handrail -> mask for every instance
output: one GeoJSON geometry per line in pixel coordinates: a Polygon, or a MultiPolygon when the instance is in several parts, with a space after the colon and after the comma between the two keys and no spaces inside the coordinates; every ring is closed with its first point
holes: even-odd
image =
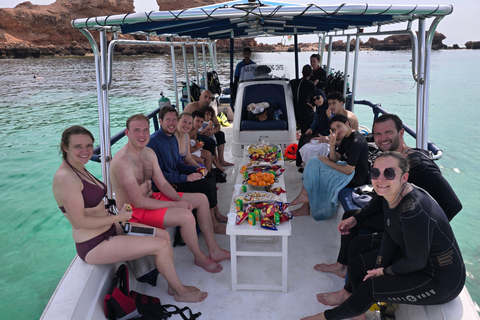
{"type": "MultiPolygon", "coordinates": [[[[159,130],[159,126],[158,117],[155,116],[160,112],[160,107],[159,107],[147,115],[146,115],[149,119],[153,119],[153,123],[155,131],[159,130]]],[[[98,146],[94,148],[93,154],[90,160],[93,161],[97,162],[101,162],[100,147],[101,146],[98,146]]],[[[111,138],[111,145],[113,145],[125,136],[125,129],[124,129],[119,132],[113,136],[111,138]]]]}
{"type": "MultiPolygon", "coordinates": [[[[372,102],[365,100],[357,100],[353,102],[355,103],[353,104],[365,105],[371,107],[374,114],[374,120],[378,118],[380,114],[390,114],[386,110],[381,107],[381,104],[373,104],[372,102]]],[[[432,159],[437,160],[441,158],[443,154],[443,151],[439,148],[432,142],[428,140],[428,149],[432,154],[432,159]]],[[[407,124],[403,123],[403,127],[405,131],[406,132],[415,139],[417,138],[417,135],[415,130],[409,126],[407,124]]]]}

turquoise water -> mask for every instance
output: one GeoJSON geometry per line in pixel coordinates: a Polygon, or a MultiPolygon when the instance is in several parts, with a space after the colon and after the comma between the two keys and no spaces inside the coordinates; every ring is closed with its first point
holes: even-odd
{"type": "MultiPolygon", "coordinates": [[[[98,138],[98,120],[93,57],[76,58],[55,58],[16,60],[0,60],[0,122],[2,129],[0,133],[0,189],[4,226],[1,238],[0,282],[5,293],[0,301],[0,307],[4,319],[37,319],[41,314],[52,293],[75,254],[70,226],[56,206],[51,190],[52,177],[61,161],[56,148],[61,134],[65,128],[74,124],[85,125],[98,138]],[[45,78],[34,79],[34,74],[45,78]]],[[[476,227],[476,209],[480,207],[478,182],[480,178],[477,152],[480,148],[480,132],[478,128],[480,98],[477,93],[480,83],[477,73],[480,69],[480,51],[434,51],[432,61],[429,136],[445,153],[438,163],[465,207],[452,222],[463,253],[468,273],[467,286],[474,301],[480,302],[479,234],[476,227]]],[[[113,86],[110,101],[112,134],[121,130],[128,115],[140,112],[146,113],[156,108],[160,90],[172,99],[173,84],[170,57],[116,57],[113,86]]],[[[363,99],[382,104],[387,110],[398,114],[414,128],[416,87],[411,75],[410,54],[406,52],[360,52],[359,78],[363,80],[357,84],[357,99],[363,99]]],[[[254,53],[252,59],[257,62],[272,62],[289,64],[293,68],[291,53],[254,53]]],[[[219,72],[221,83],[227,84],[228,56],[219,56],[219,72]]],[[[355,111],[363,125],[371,126],[371,112],[360,106],[355,111]]],[[[332,67],[338,70],[345,54],[338,53],[333,56],[332,67]]],[[[100,177],[99,164],[89,163],[87,168],[100,177]]],[[[310,53],[300,53],[300,60],[307,64],[310,53]]],[[[113,148],[114,153],[124,143],[113,148]]]]}

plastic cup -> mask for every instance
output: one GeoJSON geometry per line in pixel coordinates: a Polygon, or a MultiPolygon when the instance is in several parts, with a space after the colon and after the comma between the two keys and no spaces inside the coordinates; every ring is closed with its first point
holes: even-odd
{"type": "Polygon", "coordinates": [[[228,224],[231,225],[235,225],[236,215],[238,215],[234,212],[232,212],[227,214],[228,220],[228,224]]]}
{"type": "Polygon", "coordinates": [[[235,191],[235,195],[240,195],[242,192],[242,184],[236,184],[235,186],[234,184],[235,191]]]}

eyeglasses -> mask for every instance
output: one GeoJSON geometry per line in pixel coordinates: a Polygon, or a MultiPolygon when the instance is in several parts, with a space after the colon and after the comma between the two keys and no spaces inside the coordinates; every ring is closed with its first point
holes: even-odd
{"type": "Polygon", "coordinates": [[[318,100],[323,97],[320,96],[316,96],[315,98],[314,96],[314,100],[318,100]]]}
{"type": "MultiPolygon", "coordinates": [[[[386,180],[392,180],[395,178],[396,174],[403,173],[401,172],[396,172],[394,168],[386,168],[383,172],[383,174],[386,180]]],[[[378,180],[381,174],[380,170],[377,168],[372,168],[370,171],[370,176],[372,180],[378,180]]]]}

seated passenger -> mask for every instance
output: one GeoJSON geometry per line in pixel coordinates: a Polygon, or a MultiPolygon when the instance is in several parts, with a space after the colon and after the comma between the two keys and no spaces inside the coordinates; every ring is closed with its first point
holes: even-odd
{"type": "MultiPolygon", "coordinates": [[[[179,226],[182,237],[184,241],[194,255],[195,264],[209,272],[216,273],[221,271],[222,267],[218,262],[230,257],[229,252],[220,248],[215,240],[208,200],[204,194],[198,193],[179,193],[168,183],[161,170],[154,152],[146,147],[150,139],[149,125],[149,119],[141,113],[127,119],[125,132],[128,139],[127,144],[116,153],[111,163],[110,170],[112,185],[116,195],[116,203],[121,206],[127,203],[132,205],[133,211],[131,222],[141,223],[163,229],[179,226]],[[209,258],[199,249],[195,218],[192,213],[192,209],[196,209],[196,219],[205,239],[209,253],[209,258]],[[157,192],[152,191],[152,180],[158,188],[157,192]]],[[[177,128],[173,125],[172,132],[177,128]]],[[[176,149],[178,154],[178,145],[176,149]]]]}
{"type": "MultiPolygon", "coordinates": [[[[205,135],[200,135],[199,140],[203,141],[205,144],[204,148],[211,152],[213,157],[216,157],[215,145],[218,149],[218,162],[220,166],[231,166],[234,164],[225,161],[224,154],[224,150],[226,141],[224,132],[220,130],[221,128],[219,123],[217,117],[213,117],[212,120],[215,126],[215,127],[206,132],[205,131],[205,135]],[[208,137],[215,134],[216,139],[216,143],[212,139],[208,137]]],[[[196,110],[201,111],[204,107],[209,106],[213,99],[212,93],[208,90],[204,90],[201,94],[198,102],[191,102],[185,107],[184,112],[192,113],[196,110]]]]}
{"type": "Polygon", "coordinates": [[[179,117],[177,127],[175,133],[179,147],[179,151],[182,158],[184,162],[195,167],[199,168],[205,163],[201,157],[193,158],[190,149],[191,145],[190,140],[188,133],[193,126],[193,120],[192,116],[188,113],[182,113],[179,117]]]}
{"type": "MultiPolygon", "coordinates": [[[[175,186],[176,190],[182,192],[197,192],[205,194],[208,198],[210,210],[213,220],[213,227],[215,232],[225,234],[226,226],[218,222],[227,222],[227,218],[221,214],[218,208],[216,182],[216,176],[209,172],[202,180],[202,174],[198,173],[196,167],[187,165],[182,162],[179,151],[177,139],[173,135],[176,129],[177,123],[177,111],[172,107],[165,107],[160,110],[159,116],[160,128],[153,134],[147,145],[155,152],[162,172],[168,182],[175,186]]],[[[157,186],[153,185],[153,190],[157,191],[157,186]]]]}
{"type": "MultiPolygon", "coordinates": [[[[349,280],[351,284],[351,291],[347,291],[343,297],[337,301],[338,307],[304,319],[344,319],[356,317],[365,319],[365,313],[375,302],[383,302],[418,305],[434,305],[446,303],[456,298],[464,287],[466,274],[464,262],[452,229],[444,212],[435,200],[424,190],[408,182],[409,166],[407,159],[397,152],[384,152],[377,158],[371,171],[371,179],[374,190],[382,198],[385,215],[385,231],[381,240],[380,249],[365,252],[355,257],[348,265],[349,280]]],[[[322,293],[316,296],[319,302],[324,303],[322,293]]]]}
{"type": "Polygon", "coordinates": [[[343,115],[347,117],[350,124],[350,126],[353,130],[358,131],[359,129],[359,122],[357,118],[354,113],[344,108],[345,98],[342,93],[335,91],[327,94],[328,105],[328,109],[326,112],[328,118],[330,118],[334,115],[338,114],[343,115]]]}
{"type": "MultiPolygon", "coordinates": [[[[310,126],[300,138],[298,143],[298,147],[296,155],[296,164],[299,168],[303,163],[307,163],[310,158],[304,159],[302,154],[311,153],[307,151],[312,145],[307,145],[312,141],[319,141],[311,143],[314,145],[324,144],[323,149],[325,149],[325,144],[328,144],[329,127],[328,123],[331,116],[327,118],[328,102],[323,91],[317,88],[312,94],[312,100],[315,106],[315,111],[313,120],[310,126]]],[[[317,157],[325,154],[318,153],[317,157]]],[[[318,149],[320,148],[314,147],[312,149],[318,149]]]]}
{"type": "Polygon", "coordinates": [[[204,162],[206,167],[208,171],[212,171],[212,162],[219,170],[224,171],[225,169],[218,165],[218,157],[213,157],[209,151],[203,149],[203,141],[199,140],[198,135],[199,137],[198,131],[201,127],[204,121],[204,117],[203,112],[195,110],[192,114],[192,120],[193,118],[192,126],[188,133],[190,141],[191,149],[194,155],[194,159],[197,161],[198,158],[204,162]]]}
{"type": "Polygon", "coordinates": [[[291,203],[291,205],[304,204],[300,208],[292,211],[292,215],[310,215],[310,207],[313,215],[316,220],[322,220],[327,219],[335,213],[338,203],[338,191],[344,187],[355,187],[367,183],[368,179],[368,145],[363,135],[350,127],[348,119],[342,115],[336,115],[329,121],[331,133],[329,137],[330,151],[329,157],[323,156],[316,158],[311,158],[307,164],[303,176],[303,186],[301,192],[291,203]],[[335,148],[335,144],[337,137],[342,140],[337,151],[335,148]],[[341,160],[345,162],[336,163],[341,160]]]}
{"type": "Polygon", "coordinates": [[[197,302],[204,300],[207,296],[206,292],[199,291],[197,288],[183,285],[176,274],[169,234],[163,229],[155,229],[155,237],[148,237],[128,236],[123,234],[121,223],[129,221],[132,215],[124,206],[117,215],[111,215],[105,208],[104,198],[107,193],[107,186],[86,170],[85,165],[90,159],[93,154],[93,148],[94,138],[90,131],[80,126],[73,126],[63,132],[60,145],[63,160],[53,179],[53,194],[59,207],[72,226],[72,235],[76,245],[78,255],[84,261],[90,264],[109,264],[136,259],[148,255],[154,255],[155,264],[159,272],[166,280],[168,284],[168,293],[173,294],[176,301],[197,302]]]}

